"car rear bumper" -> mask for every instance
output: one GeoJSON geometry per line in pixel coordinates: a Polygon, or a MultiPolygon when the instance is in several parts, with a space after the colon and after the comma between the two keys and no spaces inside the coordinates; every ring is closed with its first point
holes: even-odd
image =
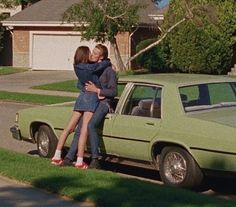
{"type": "Polygon", "coordinates": [[[20,131],[17,126],[14,126],[10,128],[10,133],[11,131],[12,135],[13,138],[18,140],[22,140],[22,139],[20,131]]]}

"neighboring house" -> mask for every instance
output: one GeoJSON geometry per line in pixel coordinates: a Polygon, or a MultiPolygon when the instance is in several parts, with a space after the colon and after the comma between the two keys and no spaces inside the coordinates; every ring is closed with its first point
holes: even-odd
{"type": "Polygon", "coordinates": [[[10,9],[6,8],[2,8],[0,5],[0,14],[3,14],[8,16],[12,16],[21,11],[22,10],[22,6],[18,6],[10,9]]]}
{"type": "MultiPolygon", "coordinates": [[[[9,30],[5,30],[3,34],[3,39],[1,40],[3,45],[0,45],[3,47],[1,51],[0,52],[0,65],[11,65],[12,63],[12,43],[11,34],[9,30]]],[[[10,9],[6,8],[3,8],[0,4],[0,16],[6,18],[14,15],[22,10],[22,6],[18,6],[10,9]]]]}
{"type": "MultiPolygon", "coordinates": [[[[70,7],[73,3],[77,3],[81,0],[42,0],[37,3],[9,18],[2,22],[3,26],[7,27],[12,32],[12,38],[13,56],[12,65],[15,67],[26,67],[38,70],[73,70],[73,58],[76,48],[80,45],[88,45],[91,49],[96,43],[92,41],[82,41],[80,32],[73,31],[74,24],[62,23],[62,15],[66,9],[70,7]]],[[[156,25],[157,19],[163,19],[163,16],[161,12],[151,0],[144,1],[148,6],[143,10],[140,11],[140,24],[137,30],[134,27],[134,32],[130,33],[120,33],[117,37],[118,46],[120,50],[123,60],[126,61],[130,56],[134,54],[136,45],[142,40],[156,36],[157,36],[158,32],[156,25]]],[[[106,43],[109,49],[111,61],[115,64],[114,54],[110,47],[110,43],[106,43]]]]}

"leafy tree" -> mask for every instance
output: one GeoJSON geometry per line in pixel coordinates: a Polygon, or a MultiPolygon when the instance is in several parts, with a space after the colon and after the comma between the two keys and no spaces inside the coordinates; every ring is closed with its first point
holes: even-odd
{"type": "Polygon", "coordinates": [[[163,32],[159,39],[142,50],[141,50],[134,56],[130,60],[134,59],[144,52],[160,44],[165,38],[168,43],[170,55],[169,59],[165,63],[174,70],[180,70],[184,72],[189,72],[214,73],[218,74],[225,73],[229,65],[232,58],[232,47],[235,43],[235,36],[232,35],[236,30],[236,13],[235,2],[232,0],[219,1],[215,0],[189,0],[188,2],[184,0],[172,0],[169,6],[169,10],[165,18],[165,22],[162,28],[163,32]]]}
{"type": "MultiPolygon", "coordinates": [[[[152,48],[148,51],[144,53],[143,53],[136,58],[136,63],[138,63],[138,65],[149,70],[149,71],[153,73],[160,72],[170,72],[167,64],[169,52],[168,46],[164,40],[161,44],[152,48]]],[[[148,39],[142,41],[137,45],[136,50],[138,52],[146,47],[156,41],[156,39],[148,39]]]]}
{"type": "MultiPolygon", "coordinates": [[[[236,42],[233,34],[236,30],[236,9],[234,0],[219,1],[215,0],[195,0],[192,4],[192,11],[196,17],[190,21],[184,22],[182,25],[175,29],[175,31],[169,35],[168,39],[171,55],[170,61],[173,69],[178,69],[184,72],[206,73],[217,74],[226,73],[231,63],[233,52],[233,46],[236,42]],[[203,9],[194,10],[196,7],[203,9]]],[[[169,25],[174,19],[172,12],[176,13],[176,17],[184,13],[175,1],[172,1],[169,12],[166,17],[169,25]]]]}
{"type": "Polygon", "coordinates": [[[0,0],[0,7],[9,8],[14,8],[16,6],[21,5],[25,5],[33,3],[35,3],[40,0],[0,0]]]}
{"type": "Polygon", "coordinates": [[[117,45],[116,36],[119,32],[127,32],[132,30],[138,24],[139,20],[138,10],[145,7],[140,1],[135,1],[131,5],[128,0],[82,0],[81,2],[73,5],[65,12],[63,17],[64,21],[79,23],[74,27],[78,30],[82,31],[82,37],[87,40],[93,39],[96,41],[109,41],[114,50],[116,61],[117,59],[117,65],[120,70],[125,70],[125,67],[121,58],[119,50],[117,45]]]}

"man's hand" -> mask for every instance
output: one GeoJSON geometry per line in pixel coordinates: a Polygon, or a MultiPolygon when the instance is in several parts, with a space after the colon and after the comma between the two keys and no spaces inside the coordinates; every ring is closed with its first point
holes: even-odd
{"type": "Polygon", "coordinates": [[[85,87],[86,91],[99,93],[98,92],[99,89],[96,87],[96,85],[90,81],[89,82],[85,84],[85,87]]]}

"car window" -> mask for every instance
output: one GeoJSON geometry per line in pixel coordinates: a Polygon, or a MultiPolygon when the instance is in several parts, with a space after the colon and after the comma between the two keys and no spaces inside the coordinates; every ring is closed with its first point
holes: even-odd
{"type": "Polygon", "coordinates": [[[134,116],[140,116],[147,117],[160,118],[161,116],[161,88],[157,87],[142,85],[135,85],[131,91],[125,103],[124,107],[122,111],[122,114],[134,116]]]}
{"type": "Polygon", "coordinates": [[[236,105],[236,91],[235,87],[236,83],[235,82],[231,83],[225,83],[221,82],[223,83],[214,83],[202,84],[190,86],[181,87],[179,90],[182,103],[185,110],[186,111],[204,110],[209,109],[215,108],[230,107],[235,107],[236,105]]]}
{"type": "Polygon", "coordinates": [[[124,89],[127,84],[128,83],[121,83],[123,82],[117,84],[117,97],[120,97],[124,89]]]}

